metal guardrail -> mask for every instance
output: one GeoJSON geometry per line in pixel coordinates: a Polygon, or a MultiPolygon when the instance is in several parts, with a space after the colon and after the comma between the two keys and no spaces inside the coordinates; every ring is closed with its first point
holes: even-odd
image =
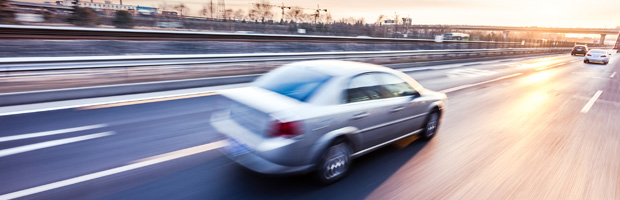
{"type": "MultiPolygon", "coordinates": [[[[82,73],[93,73],[97,71],[103,72],[99,77],[110,78],[107,70],[94,70],[104,67],[108,67],[114,71],[126,71],[120,75],[127,78],[128,71],[140,71],[145,69],[137,66],[170,65],[178,66],[155,66],[155,76],[159,76],[160,70],[178,71],[174,68],[195,69],[199,72],[204,71],[200,68],[215,66],[219,65],[198,65],[194,66],[185,64],[220,63],[232,63],[239,62],[243,67],[243,62],[268,62],[275,61],[280,62],[317,59],[344,59],[349,58],[371,62],[378,61],[415,62],[423,67],[427,63],[449,63],[486,60],[493,57],[509,57],[530,54],[558,53],[567,52],[570,48],[523,48],[521,49],[494,49],[472,50],[433,50],[378,52],[337,52],[315,53],[286,53],[252,54],[200,55],[123,56],[36,58],[22,58],[0,59],[0,71],[3,77],[11,80],[15,77],[27,77],[31,74],[38,78],[48,75],[54,76],[55,74],[71,76],[82,73]],[[115,66],[123,66],[115,70],[115,66]]],[[[23,92],[4,93],[0,95],[0,106],[67,100],[160,91],[201,87],[248,82],[259,76],[263,71],[272,66],[259,64],[258,66],[249,65],[251,69],[247,69],[238,75],[230,76],[217,76],[206,78],[192,78],[166,79],[155,81],[115,85],[106,85],[78,87],[71,87],[64,89],[52,89],[23,92]]],[[[54,83],[54,81],[45,80],[41,83],[54,83]]],[[[185,71],[180,75],[192,74],[185,71]]],[[[94,78],[89,74],[88,79],[94,78]]]]}
{"type": "Polygon", "coordinates": [[[338,59],[375,58],[396,57],[400,58],[422,56],[432,56],[471,55],[486,56],[490,54],[500,55],[511,54],[562,51],[570,49],[568,48],[516,48],[514,49],[473,49],[451,50],[423,50],[401,51],[377,51],[370,52],[366,51],[348,52],[317,52],[295,53],[268,53],[246,54],[217,54],[195,55],[153,55],[131,56],[98,56],[76,57],[56,57],[16,58],[6,58],[0,59],[0,72],[38,71],[57,70],[86,69],[123,67],[153,66],[176,65],[209,64],[252,62],[287,61],[311,60],[322,59],[338,59]]]}
{"type": "MultiPolygon", "coordinates": [[[[164,40],[181,41],[234,41],[257,42],[317,42],[340,43],[356,42],[357,43],[436,43],[431,39],[387,38],[359,37],[331,36],[301,35],[271,34],[257,34],[235,33],[184,31],[152,30],[126,29],[100,28],[69,27],[47,26],[17,25],[4,25],[0,24],[0,39],[44,39],[67,40],[126,40],[147,41],[151,40],[158,41],[164,40]]],[[[444,40],[443,43],[470,44],[492,44],[496,45],[507,44],[518,44],[514,42],[465,41],[449,40],[444,40]]]]}

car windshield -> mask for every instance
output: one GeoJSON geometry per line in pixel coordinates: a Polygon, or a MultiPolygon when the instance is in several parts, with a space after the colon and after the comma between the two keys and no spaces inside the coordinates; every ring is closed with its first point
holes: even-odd
{"type": "Polygon", "coordinates": [[[322,85],[329,80],[331,76],[303,67],[282,67],[268,73],[255,81],[253,85],[290,97],[302,101],[307,101],[312,94],[322,85]]]}

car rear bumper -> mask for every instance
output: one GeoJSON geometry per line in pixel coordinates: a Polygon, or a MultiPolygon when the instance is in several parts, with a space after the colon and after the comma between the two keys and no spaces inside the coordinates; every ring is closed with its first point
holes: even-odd
{"type": "Polygon", "coordinates": [[[597,58],[589,57],[591,58],[587,58],[583,59],[586,60],[590,62],[600,62],[602,63],[609,62],[609,59],[607,58],[597,58]]]}
{"type": "Polygon", "coordinates": [[[272,162],[250,152],[242,154],[232,154],[224,148],[221,148],[220,151],[226,155],[232,160],[241,165],[251,170],[259,173],[268,174],[297,174],[307,172],[312,170],[314,165],[296,166],[288,166],[282,165],[272,162]]]}
{"type": "Polygon", "coordinates": [[[585,54],[588,52],[582,51],[572,51],[571,54],[585,54]]]}
{"type": "Polygon", "coordinates": [[[266,174],[293,174],[307,172],[313,170],[314,164],[288,165],[284,163],[309,163],[304,160],[304,156],[307,151],[301,151],[298,146],[298,141],[292,139],[278,138],[263,138],[252,133],[229,118],[217,119],[211,118],[211,125],[215,128],[222,138],[228,141],[228,146],[219,149],[221,152],[239,164],[253,171],[266,174]]]}

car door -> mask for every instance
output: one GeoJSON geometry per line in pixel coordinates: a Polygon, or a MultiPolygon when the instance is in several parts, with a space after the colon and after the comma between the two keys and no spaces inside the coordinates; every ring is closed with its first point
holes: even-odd
{"type": "Polygon", "coordinates": [[[385,141],[388,137],[386,134],[390,132],[392,127],[388,124],[389,120],[387,117],[389,110],[392,106],[390,101],[386,101],[389,94],[381,85],[376,73],[365,73],[353,77],[349,82],[347,87],[344,92],[342,109],[344,113],[344,118],[346,126],[353,126],[359,130],[353,135],[360,143],[360,150],[368,148],[379,144],[385,141]]]}
{"type": "Polygon", "coordinates": [[[429,103],[422,98],[420,98],[420,93],[414,89],[411,85],[401,78],[395,75],[387,73],[382,73],[378,75],[380,76],[382,86],[394,97],[389,98],[393,101],[393,105],[389,108],[389,112],[388,116],[389,120],[393,125],[393,130],[390,134],[389,138],[396,138],[414,131],[421,129],[424,123],[428,109],[429,103]]]}

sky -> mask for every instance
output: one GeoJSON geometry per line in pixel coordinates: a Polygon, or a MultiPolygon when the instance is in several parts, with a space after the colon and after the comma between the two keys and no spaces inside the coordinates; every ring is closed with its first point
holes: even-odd
{"type": "MultiPolygon", "coordinates": [[[[481,25],[534,26],[559,27],[587,27],[614,28],[620,25],[620,0],[354,0],[270,0],[269,2],[276,5],[297,6],[306,8],[315,8],[319,5],[324,8],[336,19],[352,17],[359,18],[364,18],[367,23],[375,22],[380,14],[392,16],[397,14],[403,17],[408,16],[413,19],[413,24],[448,24],[481,25]]],[[[175,4],[182,2],[189,7],[191,15],[196,15],[203,5],[210,2],[210,0],[124,0],[124,4],[159,7],[162,3],[175,4]]],[[[225,0],[227,8],[247,10],[251,4],[258,0],[225,0]]],[[[277,7],[274,11],[276,20],[280,18],[281,10],[277,7]]],[[[41,2],[45,0],[16,0],[20,1],[41,2]]],[[[218,0],[213,0],[213,4],[217,4],[218,0]]],[[[104,0],[93,0],[98,3],[104,0]]],[[[308,14],[314,11],[307,9],[308,14]]],[[[120,0],[112,0],[114,4],[120,0]]]]}

